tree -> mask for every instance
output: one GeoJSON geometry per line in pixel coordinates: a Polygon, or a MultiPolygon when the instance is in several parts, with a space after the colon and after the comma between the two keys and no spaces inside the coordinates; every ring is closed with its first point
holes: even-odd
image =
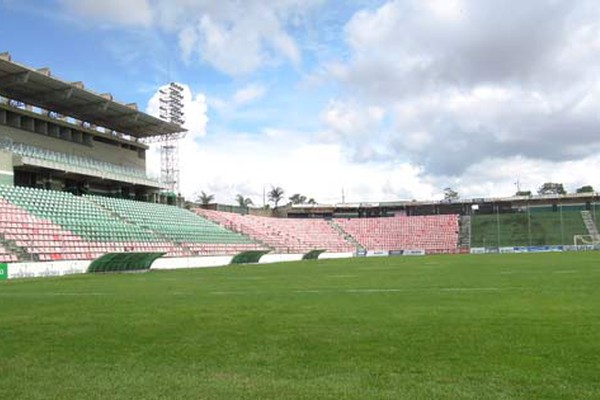
{"type": "Polygon", "coordinates": [[[446,187],[445,189],[444,187],[444,199],[448,201],[455,200],[459,198],[459,196],[458,192],[454,190],[450,187],[446,187]]]}
{"type": "Polygon", "coordinates": [[[527,190],[529,191],[527,191],[520,190],[516,192],[515,196],[531,196],[531,191],[527,190]]]}
{"type": "Polygon", "coordinates": [[[240,207],[242,207],[246,208],[253,204],[253,201],[249,198],[247,198],[240,194],[239,193],[236,197],[236,201],[240,207]]]}
{"type": "Polygon", "coordinates": [[[273,202],[274,204],[274,208],[277,208],[279,202],[283,199],[284,191],[281,187],[273,187],[272,185],[271,189],[268,194],[269,201],[273,202]]]}
{"type": "Polygon", "coordinates": [[[562,183],[546,182],[538,189],[538,194],[540,195],[557,194],[559,195],[566,194],[566,192],[562,183]]]}
{"type": "Polygon", "coordinates": [[[207,205],[214,201],[215,196],[211,194],[210,195],[206,193],[203,191],[201,191],[200,195],[197,195],[196,202],[200,202],[203,205],[207,205]]]}
{"type": "Polygon", "coordinates": [[[301,204],[305,204],[307,199],[306,196],[305,196],[298,194],[294,194],[293,196],[289,197],[289,199],[291,202],[291,203],[296,205],[301,204]]]}
{"type": "Polygon", "coordinates": [[[590,185],[586,185],[581,187],[577,189],[576,188],[576,193],[593,193],[595,192],[593,187],[590,185]]]}
{"type": "Polygon", "coordinates": [[[317,204],[317,203],[314,198],[310,198],[307,202],[307,204],[311,204],[312,205],[317,204]]]}

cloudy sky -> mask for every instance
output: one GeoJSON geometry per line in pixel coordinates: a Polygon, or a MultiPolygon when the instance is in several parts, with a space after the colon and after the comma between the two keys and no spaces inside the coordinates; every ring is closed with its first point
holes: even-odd
{"type": "MultiPolygon", "coordinates": [[[[545,182],[563,182],[568,192],[588,183],[600,189],[600,4],[597,0],[399,0],[395,1],[249,0],[0,0],[0,51],[10,51],[15,61],[34,67],[50,66],[54,75],[72,81],[83,81],[96,92],[111,92],[121,102],[135,102],[152,114],[157,110],[156,90],[172,80],[185,85],[187,135],[181,146],[181,192],[188,198],[201,190],[214,194],[220,203],[231,203],[238,192],[262,205],[263,188],[280,185],[288,196],[298,192],[323,203],[341,202],[343,189],[346,202],[441,198],[445,187],[451,186],[464,198],[512,195],[518,188],[535,191],[545,182]]],[[[149,159],[150,174],[160,170],[155,151],[149,159]]]]}

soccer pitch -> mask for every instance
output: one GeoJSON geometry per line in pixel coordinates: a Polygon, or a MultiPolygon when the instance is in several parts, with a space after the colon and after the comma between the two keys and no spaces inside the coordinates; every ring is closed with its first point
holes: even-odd
{"type": "Polygon", "coordinates": [[[333,399],[599,399],[600,391],[600,252],[547,254],[362,258],[133,274],[88,275],[0,282],[0,399],[333,399]]]}

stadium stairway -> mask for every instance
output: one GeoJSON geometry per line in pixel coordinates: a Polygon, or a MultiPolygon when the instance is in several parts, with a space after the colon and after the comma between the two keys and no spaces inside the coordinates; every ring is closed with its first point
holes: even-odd
{"type": "Polygon", "coordinates": [[[0,234],[0,263],[10,262],[14,262],[20,260],[29,260],[30,258],[24,249],[20,247],[15,245],[14,241],[6,240],[2,234],[0,234]]]}
{"type": "MultiPolygon", "coordinates": [[[[112,209],[105,204],[101,201],[94,201],[95,197],[91,196],[87,196],[88,199],[95,203],[98,207],[103,209],[112,216],[133,227],[137,226],[136,222],[130,219],[126,216],[120,214],[116,211],[112,209]]],[[[157,231],[147,228],[147,230],[157,237],[166,242],[172,242],[176,245],[181,248],[182,252],[181,253],[182,256],[187,256],[198,255],[198,253],[194,251],[183,243],[171,239],[161,232],[157,231]]]]}
{"type": "Polygon", "coordinates": [[[265,247],[254,241],[249,237],[225,228],[216,223],[185,209],[162,204],[150,203],[131,200],[85,195],[86,199],[104,209],[115,214],[124,221],[147,230],[156,236],[174,243],[180,248],[192,255],[228,255],[247,250],[259,250],[265,247]]]}
{"type": "Polygon", "coordinates": [[[200,209],[194,209],[196,213],[229,229],[238,232],[242,232],[255,240],[265,244],[270,248],[279,253],[299,254],[318,249],[322,249],[332,252],[351,252],[356,250],[352,244],[344,239],[342,235],[322,219],[278,218],[249,215],[244,215],[228,212],[200,209]]]}
{"type": "Polygon", "coordinates": [[[459,219],[459,248],[469,249],[471,246],[471,216],[461,216],[459,219]]]}
{"type": "Polygon", "coordinates": [[[349,234],[367,250],[411,250],[418,249],[430,252],[455,252],[458,248],[458,215],[405,216],[366,218],[338,218],[334,220],[343,230],[349,234]]]}
{"type": "Polygon", "coordinates": [[[590,235],[591,235],[594,242],[600,242],[600,234],[590,211],[586,210],[582,210],[580,213],[586,228],[589,234],[590,235]]]}
{"type": "Polygon", "coordinates": [[[366,248],[359,242],[350,234],[343,230],[343,228],[333,220],[329,220],[328,222],[332,227],[335,230],[347,241],[353,244],[357,250],[362,251],[366,251],[366,248]]]}

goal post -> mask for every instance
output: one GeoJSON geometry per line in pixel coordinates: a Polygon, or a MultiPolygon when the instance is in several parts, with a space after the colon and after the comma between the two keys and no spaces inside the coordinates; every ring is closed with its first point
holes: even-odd
{"type": "Polygon", "coordinates": [[[574,245],[596,245],[600,244],[600,241],[596,240],[593,235],[574,235],[573,240],[574,245]]]}

